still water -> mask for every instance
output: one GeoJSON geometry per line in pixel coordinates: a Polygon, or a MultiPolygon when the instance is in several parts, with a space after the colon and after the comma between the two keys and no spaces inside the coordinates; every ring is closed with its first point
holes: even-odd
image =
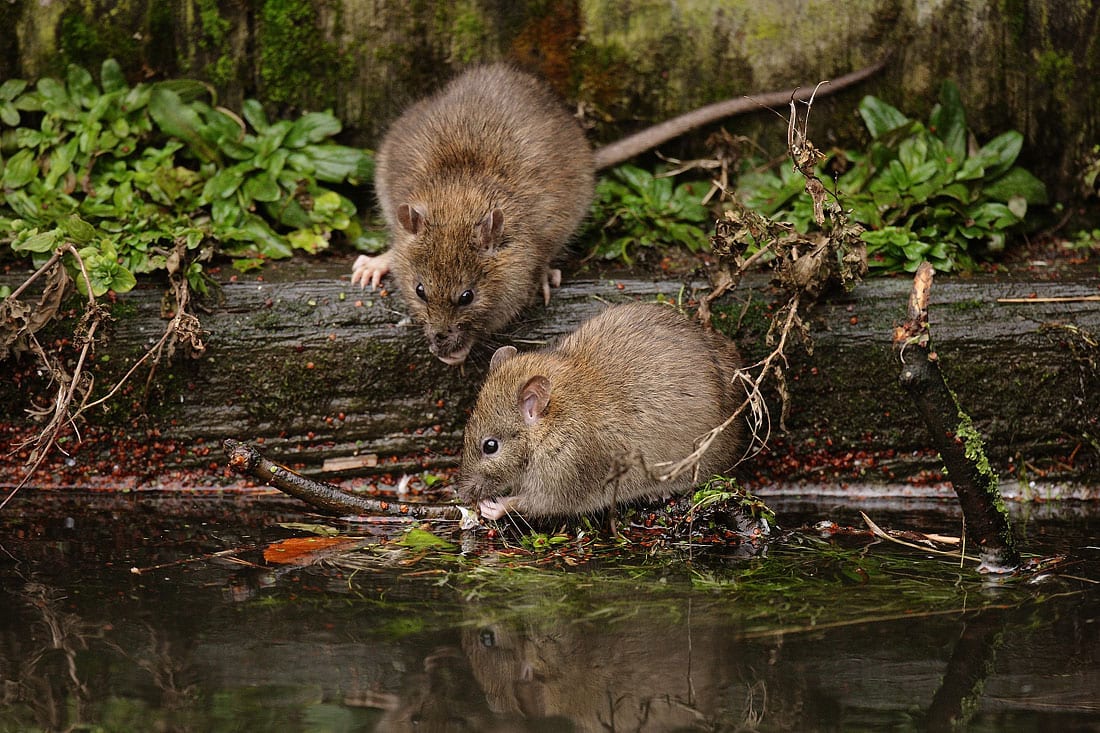
{"type": "MultiPolygon", "coordinates": [[[[430,526],[435,535],[457,542],[454,549],[419,541],[396,544],[407,525],[321,520],[276,497],[26,493],[0,515],[0,731],[678,731],[949,730],[955,720],[976,731],[1100,731],[1100,506],[1082,503],[1013,506],[1015,530],[1026,553],[1061,560],[1015,579],[997,582],[944,557],[875,540],[864,533],[823,534],[812,529],[821,519],[864,529],[851,509],[787,499],[772,503],[784,528],[804,527],[752,552],[572,539],[539,548],[459,536],[454,527],[430,526]],[[302,549],[321,530],[304,521],[334,527],[341,535],[302,549]]],[[[941,502],[880,506],[873,519],[882,526],[958,535],[958,518],[941,502]]]]}

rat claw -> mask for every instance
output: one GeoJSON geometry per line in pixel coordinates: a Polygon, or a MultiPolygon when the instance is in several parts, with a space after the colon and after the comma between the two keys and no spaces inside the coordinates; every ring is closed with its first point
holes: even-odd
{"type": "Polygon", "coordinates": [[[513,509],[516,503],[516,498],[511,496],[505,496],[492,499],[484,499],[478,502],[478,510],[482,517],[488,519],[497,520],[507,515],[510,510],[513,509]]]}
{"type": "Polygon", "coordinates": [[[551,296],[551,287],[560,287],[561,283],[561,270],[556,268],[547,268],[542,277],[542,290],[544,298],[544,304],[548,306],[551,296]]]}
{"type": "Polygon", "coordinates": [[[373,290],[380,285],[382,277],[390,271],[391,267],[392,256],[390,250],[379,255],[375,256],[360,255],[353,263],[351,281],[353,285],[357,284],[364,289],[369,283],[373,290]]]}

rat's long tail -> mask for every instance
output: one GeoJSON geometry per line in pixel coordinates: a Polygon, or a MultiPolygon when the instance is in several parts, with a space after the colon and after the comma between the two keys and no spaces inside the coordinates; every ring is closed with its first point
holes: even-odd
{"type": "MultiPolygon", "coordinates": [[[[603,169],[623,162],[641,153],[689,131],[725,118],[769,107],[787,104],[791,101],[805,101],[815,95],[815,86],[811,86],[725,100],[699,108],[595,150],[595,164],[597,169],[603,169]]],[[[881,70],[889,59],[884,59],[875,64],[824,83],[816,91],[818,97],[838,92],[867,78],[881,70]]]]}

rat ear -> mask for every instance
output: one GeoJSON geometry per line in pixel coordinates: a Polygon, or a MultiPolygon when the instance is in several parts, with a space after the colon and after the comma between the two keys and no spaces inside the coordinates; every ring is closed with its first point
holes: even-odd
{"type": "Polygon", "coordinates": [[[522,417],[527,425],[532,425],[539,421],[545,414],[549,403],[551,386],[549,381],[546,377],[539,375],[530,378],[520,391],[519,396],[519,406],[522,417]]]}
{"type": "Polygon", "coordinates": [[[493,208],[475,227],[475,239],[482,250],[491,251],[499,244],[502,236],[504,221],[504,214],[500,208],[493,208]]]}
{"type": "Polygon", "coordinates": [[[492,371],[505,361],[509,359],[517,354],[517,349],[513,346],[507,345],[501,347],[496,350],[491,358],[489,369],[489,371],[492,371]]]}
{"type": "Polygon", "coordinates": [[[401,225],[409,234],[416,235],[422,231],[426,222],[426,211],[421,207],[403,203],[398,207],[397,214],[398,220],[401,225]]]}

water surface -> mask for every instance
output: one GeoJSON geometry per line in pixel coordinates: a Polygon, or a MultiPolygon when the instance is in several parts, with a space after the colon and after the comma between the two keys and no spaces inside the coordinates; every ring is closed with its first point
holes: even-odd
{"type": "MultiPolygon", "coordinates": [[[[855,534],[822,535],[808,529],[822,519],[863,529],[853,508],[791,499],[773,503],[785,528],[806,527],[754,552],[593,541],[591,536],[538,549],[460,537],[452,526],[428,527],[457,548],[395,544],[407,524],[334,522],[303,514],[294,503],[270,497],[27,493],[0,515],[0,730],[311,731],[440,730],[523,731],[947,730],[955,719],[978,731],[1100,730],[1100,545],[1095,504],[1014,505],[1015,530],[1029,554],[1066,557],[1049,571],[998,582],[954,561],[855,534]],[[337,528],[346,542],[296,556],[287,539],[316,536],[286,522],[312,522],[337,528]]],[[[882,526],[958,535],[958,518],[948,505],[930,501],[876,506],[873,518],[882,526]]]]}

